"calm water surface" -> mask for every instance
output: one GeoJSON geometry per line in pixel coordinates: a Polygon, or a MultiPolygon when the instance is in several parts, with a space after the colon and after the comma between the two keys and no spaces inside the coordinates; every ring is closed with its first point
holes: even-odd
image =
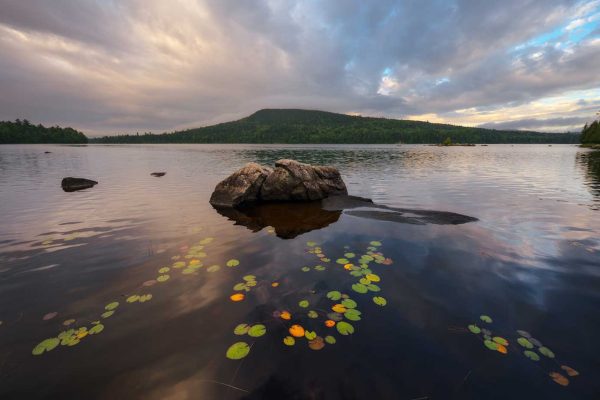
{"type": "Polygon", "coordinates": [[[486,147],[366,146],[168,145],[130,146],[0,146],[0,398],[113,399],[401,399],[600,399],[600,153],[565,145],[494,145],[486,147]],[[373,220],[311,208],[284,209],[236,223],[219,214],[207,202],[216,183],[248,161],[270,163],[282,157],[335,166],[341,170],[350,192],[390,206],[459,212],[480,219],[464,225],[406,224],[373,220]],[[335,290],[354,300],[361,315],[344,318],[355,330],[346,336],[324,324],[336,302],[325,296],[335,290]],[[292,347],[283,344],[291,324],[298,324],[322,337],[333,336],[337,342],[315,351],[300,337],[292,347]],[[352,290],[359,279],[335,261],[341,258],[374,275],[368,294],[352,290]],[[93,189],[65,194],[60,188],[60,180],[66,176],[86,177],[100,181],[93,189]],[[508,340],[507,355],[484,346],[484,333],[473,334],[466,328],[470,323],[508,340]],[[529,332],[538,361],[529,360],[523,353],[517,330],[529,332]],[[265,325],[266,333],[259,337],[233,334],[240,323],[265,325]],[[236,342],[248,343],[250,354],[238,361],[226,358],[227,349],[236,342]],[[38,355],[31,354],[38,343],[61,335],[64,344],[38,355]],[[246,275],[256,276],[241,302],[230,301],[236,284],[253,280],[246,275]],[[558,372],[568,379],[567,387],[554,382],[549,373],[558,372]],[[361,267],[359,259],[368,252],[376,258],[361,267]],[[538,341],[553,352],[554,359],[541,354],[538,341]],[[576,369],[581,374],[570,378],[562,365],[576,369]],[[386,299],[387,306],[374,304],[375,295],[386,299]],[[276,317],[280,311],[290,311],[291,320],[276,317]],[[83,328],[77,340],[66,330],[83,328]],[[167,171],[162,179],[149,176],[153,171],[167,171]],[[104,306],[119,302],[111,315],[104,306]],[[236,267],[225,266],[230,259],[240,260],[236,267]],[[480,315],[491,316],[492,324],[480,320],[480,315]],[[154,283],[160,275],[168,275],[167,281],[154,283]]]}

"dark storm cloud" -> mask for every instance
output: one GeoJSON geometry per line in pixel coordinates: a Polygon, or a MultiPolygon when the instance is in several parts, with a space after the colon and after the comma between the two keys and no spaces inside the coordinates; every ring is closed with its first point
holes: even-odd
{"type": "MultiPolygon", "coordinates": [[[[570,43],[567,29],[551,43],[534,39],[584,17],[592,21],[600,6],[597,1],[547,0],[488,2],[462,0],[421,2],[388,0],[373,2],[343,0],[279,2],[274,1],[192,0],[165,1],[153,0],[106,1],[78,0],[0,0],[0,119],[27,118],[36,122],[72,125],[93,134],[154,130],[159,131],[207,124],[244,116],[262,107],[300,107],[395,117],[427,115],[449,122],[475,124],[504,122],[512,127],[526,127],[527,118],[513,118],[511,110],[550,96],[562,96],[576,106],[579,98],[570,99],[569,91],[594,90],[600,87],[600,41],[591,34],[570,43]],[[476,110],[466,114],[463,109],[476,110]]],[[[583,104],[570,111],[578,115],[547,115],[541,119],[560,127],[566,122],[578,123],[584,118],[583,104]]]]}

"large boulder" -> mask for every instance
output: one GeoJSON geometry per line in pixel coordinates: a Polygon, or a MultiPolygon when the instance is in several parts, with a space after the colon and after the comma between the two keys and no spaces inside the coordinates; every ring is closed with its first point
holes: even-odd
{"type": "Polygon", "coordinates": [[[245,203],[255,202],[259,199],[260,189],[267,176],[272,173],[272,168],[264,167],[256,163],[251,162],[247,164],[242,168],[235,172],[217,185],[210,199],[210,204],[216,207],[237,207],[245,203]]]}
{"type": "Polygon", "coordinates": [[[347,190],[339,172],[336,168],[327,166],[314,166],[293,160],[280,160],[276,162],[274,170],[251,162],[218,184],[210,199],[210,203],[217,207],[237,207],[248,203],[278,201],[308,201],[319,200],[336,195],[347,195],[347,190]]]}

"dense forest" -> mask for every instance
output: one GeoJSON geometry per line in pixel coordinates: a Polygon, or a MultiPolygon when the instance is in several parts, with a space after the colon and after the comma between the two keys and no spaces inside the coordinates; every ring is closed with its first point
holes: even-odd
{"type": "Polygon", "coordinates": [[[93,139],[93,142],[104,143],[432,143],[441,143],[448,137],[454,143],[579,143],[579,135],[574,133],[544,133],[525,131],[512,131],[465,127],[416,121],[354,116],[321,111],[290,109],[265,109],[239,120],[210,126],[163,134],[121,135],[93,139]]]}
{"type": "Polygon", "coordinates": [[[585,125],[581,134],[581,143],[584,145],[600,145],[600,123],[597,119],[590,124],[585,125]]]}
{"type": "Polygon", "coordinates": [[[61,143],[74,144],[87,143],[88,139],[84,134],[71,128],[62,128],[57,126],[53,127],[45,127],[41,125],[32,125],[29,121],[17,119],[15,122],[5,121],[0,121],[0,144],[23,144],[46,143],[61,143]]]}

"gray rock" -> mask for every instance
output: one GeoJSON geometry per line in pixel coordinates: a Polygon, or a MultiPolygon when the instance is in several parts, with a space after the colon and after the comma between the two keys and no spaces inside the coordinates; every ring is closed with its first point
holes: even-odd
{"type": "Polygon", "coordinates": [[[209,202],[216,207],[236,207],[246,204],[256,202],[287,201],[308,201],[319,200],[336,195],[347,195],[347,190],[339,172],[336,168],[325,166],[314,166],[298,162],[294,160],[280,160],[276,162],[274,170],[255,163],[250,163],[221,182],[216,187],[209,202]]]}
{"type": "Polygon", "coordinates": [[[210,199],[210,204],[216,207],[237,207],[247,203],[256,202],[259,198],[260,190],[266,178],[273,172],[271,168],[265,167],[252,162],[247,164],[242,168],[235,172],[217,185],[210,199]]]}
{"type": "Polygon", "coordinates": [[[86,189],[95,186],[98,182],[84,178],[80,178],[66,177],[61,181],[61,185],[62,189],[66,192],[71,192],[86,189]]]}

